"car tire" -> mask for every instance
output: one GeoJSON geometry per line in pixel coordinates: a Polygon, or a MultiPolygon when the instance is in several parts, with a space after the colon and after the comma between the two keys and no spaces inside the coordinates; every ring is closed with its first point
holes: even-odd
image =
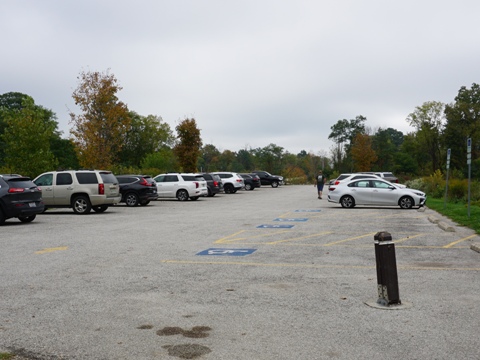
{"type": "Polygon", "coordinates": [[[355,202],[354,198],[348,195],[346,196],[345,196],[340,199],[340,203],[343,208],[352,208],[355,206],[355,202]]]}
{"type": "Polygon", "coordinates": [[[36,217],[36,214],[34,214],[34,215],[18,217],[19,220],[24,223],[28,223],[33,221],[36,217]]]}
{"type": "Polygon", "coordinates": [[[0,208],[0,225],[4,224],[5,220],[6,220],[5,215],[4,215],[2,210],[0,208]]]}
{"type": "Polygon", "coordinates": [[[247,183],[246,185],[245,183],[245,190],[249,191],[252,190],[253,190],[252,185],[247,183]]]}
{"type": "Polygon", "coordinates": [[[105,212],[108,208],[110,206],[106,205],[102,205],[98,206],[93,206],[92,208],[95,212],[100,213],[101,213],[105,212]]]}
{"type": "Polygon", "coordinates": [[[208,195],[206,196],[211,197],[214,195],[210,189],[209,187],[208,189],[208,195]]]}
{"type": "Polygon", "coordinates": [[[150,202],[150,200],[145,201],[141,202],[140,203],[141,206],[145,206],[149,204],[150,202]]]}
{"type": "Polygon", "coordinates": [[[191,197],[189,198],[193,201],[195,201],[199,199],[199,196],[194,196],[196,197],[191,197]]]}
{"type": "Polygon", "coordinates": [[[73,211],[77,214],[81,215],[90,213],[92,207],[90,201],[88,197],[83,195],[82,195],[75,197],[72,202],[73,211]]]}
{"type": "Polygon", "coordinates": [[[229,194],[234,193],[234,189],[232,184],[225,184],[224,188],[224,192],[227,194],[229,194]]]}
{"type": "Polygon", "coordinates": [[[400,198],[399,202],[399,206],[403,209],[410,209],[413,207],[414,201],[410,196],[405,196],[401,198],[400,198]]]}
{"type": "Polygon", "coordinates": [[[132,192],[130,192],[125,195],[125,202],[127,206],[131,207],[138,206],[139,204],[139,199],[138,195],[132,192]]]}
{"type": "Polygon", "coordinates": [[[271,184],[272,188],[277,188],[279,185],[280,184],[276,181],[273,181],[271,184]]]}
{"type": "Polygon", "coordinates": [[[183,189],[179,189],[181,190],[178,190],[176,196],[179,201],[184,201],[188,200],[189,196],[187,191],[183,189]]]}

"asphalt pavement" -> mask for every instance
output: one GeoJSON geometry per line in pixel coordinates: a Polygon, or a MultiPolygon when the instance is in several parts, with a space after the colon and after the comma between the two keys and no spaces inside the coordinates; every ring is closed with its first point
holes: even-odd
{"type": "Polygon", "coordinates": [[[191,201],[160,200],[143,207],[115,206],[100,214],[76,215],[69,209],[50,210],[28,225],[11,218],[0,230],[0,352],[20,354],[29,359],[240,359],[244,360],[296,359],[480,359],[480,254],[471,246],[480,243],[480,237],[471,230],[457,225],[429,209],[404,210],[396,207],[358,207],[347,209],[317,198],[315,186],[285,186],[277,188],[266,187],[191,201]],[[382,231],[389,232],[393,240],[401,304],[393,306],[373,306],[378,298],[374,234],[382,231]]]}

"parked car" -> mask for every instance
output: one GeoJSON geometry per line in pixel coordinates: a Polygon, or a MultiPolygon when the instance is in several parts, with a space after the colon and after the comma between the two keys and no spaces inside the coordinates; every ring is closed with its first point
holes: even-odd
{"type": "Polygon", "coordinates": [[[207,196],[208,194],[207,182],[200,174],[186,173],[168,173],[166,174],[160,174],[154,177],[154,181],[156,182],[158,197],[161,198],[176,198],[181,201],[185,201],[189,199],[194,200],[198,200],[200,196],[207,196]]]}
{"type": "Polygon", "coordinates": [[[107,210],[109,206],[119,203],[121,199],[120,188],[118,181],[112,172],[103,170],[66,170],[62,171],[53,171],[44,173],[36,177],[33,182],[42,189],[42,197],[46,208],[72,208],[76,214],[88,214],[92,209],[96,212],[103,212],[107,210]]]}
{"type": "Polygon", "coordinates": [[[204,176],[203,177],[207,182],[208,195],[206,196],[212,197],[216,195],[218,193],[220,193],[224,191],[223,183],[221,179],[218,175],[209,173],[204,173],[200,175],[204,176]]]}
{"type": "Polygon", "coordinates": [[[144,206],[150,203],[150,201],[159,199],[158,198],[156,183],[151,176],[143,175],[117,175],[116,177],[119,183],[120,188],[121,200],[120,202],[124,202],[128,206],[135,206],[140,205],[144,206]]]}
{"type": "Polygon", "coordinates": [[[231,194],[236,193],[236,192],[244,187],[244,181],[242,177],[237,173],[233,172],[215,172],[212,174],[218,175],[221,179],[223,183],[224,188],[224,192],[227,194],[231,194]]]}
{"type": "Polygon", "coordinates": [[[261,182],[259,176],[256,174],[251,174],[241,173],[239,174],[244,180],[244,184],[245,190],[253,190],[258,187],[261,187],[261,182]]]}
{"type": "MultiPolygon", "coordinates": [[[[371,173],[343,173],[345,174],[340,174],[337,178],[329,183],[329,185],[338,185],[338,183],[343,182],[347,182],[353,180],[370,178],[375,179],[381,179],[385,180],[385,179],[375,174],[371,173]]],[[[406,187],[405,185],[396,183],[397,186],[402,187],[406,187]]]]}
{"type": "Polygon", "coordinates": [[[365,172],[365,174],[373,174],[378,176],[383,179],[392,183],[397,183],[399,182],[397,177],[394,176],[392,172],[365,172]]]}
{"type": "Polygon", "coordinates": [[[12,174],[2,174],[0,177],[0,226],[9,218],[17,218],[22,222],[26,223],[32,221],[36,218],[36,214],[44,212],[44,204],[42,200],[42,191],[34,184],[30,178],[12,174]]]}
{"type": "Polygon", "coordinates": [[[403,209],[409,209],[415,206],[422,207],[426,201],[426,194],[419,190],[406,188],[402,188],[397,185],[381,179],[358,179],[340,183],[329,186],[328,201],[341,204],[345,208],[352,208],[357,205],[370,205],[393,206],[399,206],[403,209]]]}
{"type": "Polygon", "coordinates": [[[258,175],[261,181],[261,185],[269,185],[275,188],[283,184],[283,177],[275,175],[270,174],[269,172],[263,171],[254,171],[251,173],[258,175]]]}

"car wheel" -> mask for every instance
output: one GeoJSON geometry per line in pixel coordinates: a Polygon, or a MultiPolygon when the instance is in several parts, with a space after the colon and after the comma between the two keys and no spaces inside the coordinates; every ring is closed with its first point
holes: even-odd
{"type": "Polygon", "coordinates": [[[28,216],[24,216],[17,218],[22,222],[27,223],[31,222],[36,218],[36,214],[28,216]]]}
{"type": "Polygon", "coordinates": [[[347,196],[342,197],[340,201],[342,207],[347,208],[352,208],[355,206],[355,202],[353,197],[347,195],[347,196]]]}
{"type": "Polygon", "coordinates": [[[245,190],[249,190],[248,191],[252,190],[252,185],[247,183],[246,185],[245,183],[245,190]]]}
{"type": "Polygon", "coordinates": [[[150,202],[150,200],[145,201],[141,202],[140,203],[141,206],[145,206],[149,204],[150,202]]]}
{"type": "Polygon", "coordinates": [[[208,188],[208,195],[206,196],[211,197],[213,196],[212,190],[211,192],[210,188],[208,188]]]}
{"type": "Polygon", "coordinates": [[[139,203],[139,199],[138,195],[132,192],[128,193],[127,193],[125,197],[125,202],[127,206],[133,207],[138,205],[139,203]]]}
{"type": "Polygon", "coordinates": [[[182,189],[180,191],[179,189],[176,195],[176,196],[179,201],[184,201],[188,200],[189,196],[187,191],[182,189]]]}
{"type": "Polygon", "coordinates": [[[86,196],[80,195],[82,196],[77,196],[73,201],[73,211],[77,214],[88,214],[91,210],[91,205],[88,197],[86,196]]]}
{"type": "Polygon", "coordinates": [[[6,220],[4,215],[1,209],[0,210],[0,225],[2,225],[5,221],[6,220]]]}
{"type": "Polygon", "coordinates": [[[399,206],[403,209],[410,209],[413,207],[414,201],[411,197],[407,196],[403,196],[399,201],[399,206]]]}
{"type": "Polygon", "coordinates": [[[102,213],[106,211],[107,210],[109,206],[107,205],[99,205],[101,206],[96,206],[92,207],[93,210],[98,213],[102,213]]]}
{"type": "Polygon", "coordinates": [[[224,187],[224,192],[227,194],[233,193],[234,191],[233,185],[229,184],[226,184],[224,187]]]}
{"type": "Polygon", "coordinates": [[[277,188],[279,184],[277,181],[273,181],[271,184],[271,185],[273,188],[277,188]]]}
{"type": "Polygon", "coordinates": [[[191,200],[195,201],[199,199],[199,196],[194,196],[196,197],[190,197],[191,200]]]}

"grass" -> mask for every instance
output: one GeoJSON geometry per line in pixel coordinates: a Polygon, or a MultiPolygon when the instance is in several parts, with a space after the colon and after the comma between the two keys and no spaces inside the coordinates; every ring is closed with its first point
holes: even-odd
{"type": "Polygon", "coordinates": [[[473,229],[476,233],[480,234],[480,206],[470,204],[470,218],[468,215],[468,204],[463,202],[456,203],[447,201],[447,202],[444,210],[444,206],[445,204],[443,199],[428,198],[427,201],[426,206],[431,209],[436,211],[441,214],[449,218],[455,222],[459,224],[467,227],[473,229]]]}
{"type": "Polygon", "coordinates": [[[14,356],[13,354],[5,353],[0,353],[0,360],[8,360],[13,358],[14,356]]]}

